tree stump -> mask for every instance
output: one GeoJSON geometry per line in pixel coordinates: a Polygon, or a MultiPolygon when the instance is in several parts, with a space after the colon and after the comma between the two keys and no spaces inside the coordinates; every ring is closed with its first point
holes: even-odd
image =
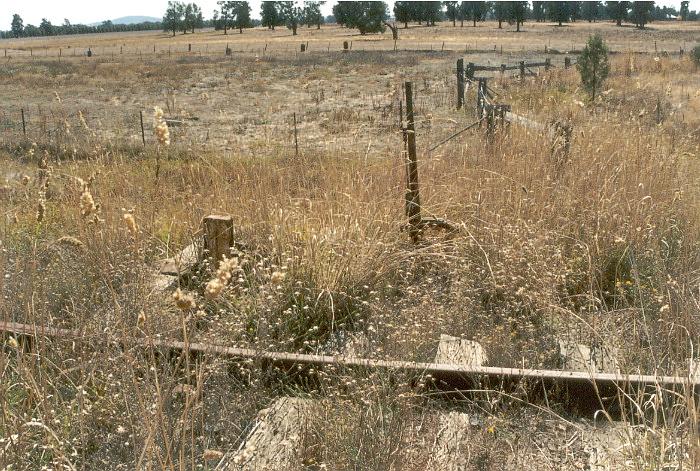
{"type": "Polygon", "coordinates": [[[202,224],[204,231],[204,245],[205,251],[204,256],[212,258],[214,262],[217,262],[225,257],[230,258],[232,249],[234,245],[234,238],[233,221],[230,216],[210,215],[203,219],[202,224]]]}

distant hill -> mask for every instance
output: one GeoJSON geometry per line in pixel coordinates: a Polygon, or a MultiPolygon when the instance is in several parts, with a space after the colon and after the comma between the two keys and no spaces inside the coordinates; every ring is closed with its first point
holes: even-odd
{"type": "MultiPolygon", "coordinates": [[[[114,25],[131,24],[147,22],[159,22],[163,19],[154,17],[146,16],[126,16],[111,20],[114,25]]],[[[98,26],[102,24],[102,22],[98,22],[92,23],[88,26],[98,26]]]]}

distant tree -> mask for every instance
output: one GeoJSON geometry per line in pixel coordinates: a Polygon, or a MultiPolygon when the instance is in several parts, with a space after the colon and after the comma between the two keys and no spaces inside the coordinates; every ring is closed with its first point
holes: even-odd
{"type": "Polygon", "coordinates": [[[310,1],[305,3],[302,12],[303,20],[304,24],[308,27],[315,26],[320,30],[321,24],[325,21],[321,12],[321,5],[326,2],[320,1],[310,1]]]}
{"type": "Polygon", "coordinates": [[[164,31],[171,31],[174,37],[176,33],[180,28],[183,21],[184,11],[184,4],[177,1],[169,1],[167,9],[162,21],[162,26],[164,31]]]}
{"type": "Polygon", "coordinates": [[[220,16],[217,15],[215,22],[215,29],[224,29],[224,34],[227,34],[227,30],[230,28],[238,29],[242,35],[243,28],[250,28],[252,25],[250,14],[251,9],[247,1],[229,1],[219,0],[218,4],[221,10],[220,16]]]}
{"type": "Polygon", "coordinates": [[[200,7],[194,3],[189,3],[184,6],[183,18],[181,28],[183,29],[183,33],[186,33],[188,30],[194,33],[195,27],[199,28],[203,27],[203,17],[202,12],[200,7]]]}
{"type": "Polygon", "coordinates": [[[280,18],[284,23],[288,29],[292,30],[292,34],[296,36],[298,25],[303,21],[302,9],[292,1],[282,1],[277,3],[280,18]]]}
{"type": "Polygon", "coordinates": [[[248,28],[252,27],[251,16],[250,18],[251,8],[248,1],[231,1],[231,9],[233,18],[232,25],[233,27],[238,29],[240,34],[242,34],[244,28],[248,28]]]}
{"type": "Polygon", "coordinates": [[[528,2],[526,1],[513,1],[509,3],[509,16],[510,20],[516,23],[516,31],[520,33],[520,27],[525,20],[527,12],[528,2]]]}
{"type": "Polygon", "coordinates": [[[569,2],[569,14],[571,22],[575,22],[581,18],[582,4],[585,2],[577,1],[569,2]]]}
{"type": "Polygon", "coordinates": [[[394,16],[397,22],[404,23],[404,27],[407,28],[407,23],[414,20],[413,13],[413,8],[412,4],[415,2],[405,1],[396,1],[394,4],[394,16]]]}
{"type": "Polygon", "coordinates": [[[17,38],[21,37],[24,31],[24,27],[22,18],[18,14],[14,14],[12,19],[11,26],[11,30],[13,37],[17,38]]]}
{"type": "Polygon", "coordinates": [[[274,30],[276,26],[280,24],[280,17],[277,6],[275,1],[263,1],[261,8],[261,25],[268,27],[268,29],[274,30]]]}
{"type": "Polygon", "coordinates": [[[698,44],[692,49],[691,53],[691,57],[696,67],[700,67],[700,44],[698,44]]]}
{"type": "Polygon", "coordinates": [[[50,21],[49,22],[46,18],[42,18],[39,28],[43,36],[50,36],[54,35],[54,28],[50,21]]]}
{"type": "Polygon", "coordinates": [[[632,5],[631,18],[637,28],[644,29],[646,24],[651,21],[651,16],[654,9],[654,1],[634,1],[632,5]]]}
{"type": "Polygon", "coordinates": [[[385,31],[385,27],[384,22],[387,17],[387,6],[385,2],[379,1],[339,1],[333,8],[333,13],[338,23],[350,28],[355,28],[359,30],[360,34],[364,35],[368,33],[381,32],[385,31]]]}
{"type": "Polygon", "coordinates": [[[444,1],[443,4],[446,9],[446,15],[447,19],[453,23],[453,27],[455,27],[459,9],[458,8],[458,1],[444,1]]]}
{"type": "Polygon", "coordinates": [[[606,1],[606,8],[608,16],[616,22],[617,26],[621,26],[623,21],[626,20],[629,8],[630,1],[606,1]]]}
{"type": "Polygon", "coordinates": [[[590,23],[595,21],[600,17],[600,13],[602,2],[598,1],[584,1],[582,9],[582,17],[590,23]]]}
{"type": "Polygon", "coordinates": [[[680,16],[683,21],[687,21],[688,20],[689,12],[689,1],[687,0],[683,0],[685,1],[681,1],[680,8],[680,16]]]}
{"type": "Polygon", "coordinates": [[[607,77],[609,73],[608,50],[601,36],[597,34],[589,37],[587,43],[579,57],[576,65],[581,77],[581,81],[584,88],[591,96],[591,100],[595,101],[596,93],[601,87],[603,82],[607,77]]]}
{"type": "Polygon", "coordinates": [[[497,1],[499,2],[494,2],[494,7],[493,7],[495,19],[498,21],[498,28],[502,30],[502,22],[507,20],[510,14],[511,8],[510,2],[503,2],[497,1]]]}
{"type": "Polygon", "coordinates": [[[547,2],[546,7],[547,11],[550,21],[557,22],[558,26],[562,26],[563,22],[568,22],[570,17],[570,2],[564,1],[550,1],[552,2],[547,2]]]}
{"type": "Polygon", "coordinates": [[[464,13],[464,17],[472,20],[474,28],[476,26],[477,21],[483,21],[489,9],[487,2],[481,1],[464,1],[461,5],[464,13]]]}
{"type": "Polygon", "coordinates": [[[533,19],[537,22],[542,22],[545,18],[545,2],[541,1],[533,1],[532,4],[533,19]]]}
{"type": "Polygon", "coordinates": [[[426,22],[426,25],[434,26],[436,21],[440,21],[442,18],[442,6],[440,2],[436,1],[422,1],[420,2],[415,2],[418,9],[418,19],[426,22]]]}

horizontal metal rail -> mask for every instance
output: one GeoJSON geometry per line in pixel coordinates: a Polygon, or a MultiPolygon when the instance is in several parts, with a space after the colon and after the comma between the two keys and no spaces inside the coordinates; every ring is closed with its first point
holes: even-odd
{"type": "MultiPolygon", "coordinates": [[[[607,373],[538,369],[497,367],[493,366],[473,366],[390,360],[380,360],[341,356],[290,353],[198,343],[187,343],[179,341],[146,337],[133,337],[126,340],[117,340],[112,342],[127,347],[131,345],[144,348],[157,347],[175,351],[218,355],[245,360],[262,360],[271,366],[289,367],[301,365],[318,367],[327,366],[354,368],[400,370],[422,376],[429,375],[442,381],[450,382],[467,378],[479,377],[498,381],[525,380],[545,381],[575,384],[591,384],[600,387],[612,386],[623,389],[656,386],[672,389],[680,387],[692,387],[696,394],[700,389],[700,377],[641,374],[607,373]]],[[[36,337],[49,337],[78,340],[82,337],[80,331],[43,326],[39,326],[10,322],[0,322],[0,331],[17,335],[36,337]]]]}

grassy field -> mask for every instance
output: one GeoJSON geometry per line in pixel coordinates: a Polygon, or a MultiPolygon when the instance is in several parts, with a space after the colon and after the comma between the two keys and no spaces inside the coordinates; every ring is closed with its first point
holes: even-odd
{"type": "MultiPolygon", "coordinates": [[[[192,364],[174,364],[144,351],[107,346],[97,340],[147,336],[306,353],[337,354],[346,333],[366,337],[368,358],[431,361],[441,333],[479,340],[494,366],[558,367],[557,338],[616,347],[622,372],[684,374],[700,340],[700,160],[700,74],[687,57],[632,53],[690,48],[700,28],[679,23],[652,25],[649,31],[581,23],[565,27],[526,23],[522,34],[487,23],[476,28],[445,25],[404,30],[396,53],[389,35],[360,37],[342,28],[301,29],[297,40],[287,30],[169,36],[153,33],[0,41],[11,57],[0,65],[0,319],[81,329],[88,342],[41,340],[30,352],[6,336],[0,356],[0,469],[214,469],[203,451],[237,449],[261,409],[281,394],[326,398],[305,442],[301,469],[425,469],[439,425],[435,411],[450,407],[404,382],[335,372],[322,377],[314,388],[301,388],[254,366],[212,358],[192,364]],[[455,60],[497,64],[544,57],[544,49],[579,49],[591,31],[601,32],[616,52],[604,91],[595,103],[588,102],[575,69],[556,68],[521,81],[496,75],[490,80],[499,102],[511,104],[514,112],[546,124],[563,120],[573,126],[570,154],[562,156],[546,135],[513,125],[489,143],[478,127],[429,152],[430,147],[474,121],[474,89],[469,88],[466,109],[456,110],[455,60]],[[215,213],[232,215],[242,249],[228,285],[213,299],[204,293],[217,267],[205,267],[180,286],[194,298],[180,303],[153,287],[154,266],[197,238],[201,217],[215,213]],[[413,246],[402,229],[406,178],[398,113],[405,80],[416,87],[418,152],[423,212],[459,224],[459,233],[426,232],[423,243],[413,246]],[[170,127],[170,146],[158,145],[153,130],[153,106],[183,123],[170,127]],[[73,57],[67,47],[95,49],[94,58],[73,57]],[[194,53],[167,54],[168,46],[183,50],[191,41],[194,53]],[[299,155],[295,153],[293,119],[298,119],[299,155]],[[309,40],[311,53],[297,54],[298,43],[309,40]],[[352,52],[339,52],[343,39],[354,41],[352,52]],[[144,113],[146,145],[142,145],[139,112],[144,113]],[[22,135],[20,109],[24,109],[28,136],[22,135]],[[63,47],[62,59],[41,55],[63,47]],[[228,43],[236,53],[214,54],[228,43]],[[463,55],[465,43],[480,52],[463,55]]],[[[581,469],[590,459],[590,437],[599,430],[555,402],[545,409],[502,399],[465,401],[459,405],[477,418],[468,431],[467,469],[581,469]]],[[[672,407],[656,398],[614,428],[618,441],[613,469],[692,469],[700,465],[697,398],[672,407]]]]}

